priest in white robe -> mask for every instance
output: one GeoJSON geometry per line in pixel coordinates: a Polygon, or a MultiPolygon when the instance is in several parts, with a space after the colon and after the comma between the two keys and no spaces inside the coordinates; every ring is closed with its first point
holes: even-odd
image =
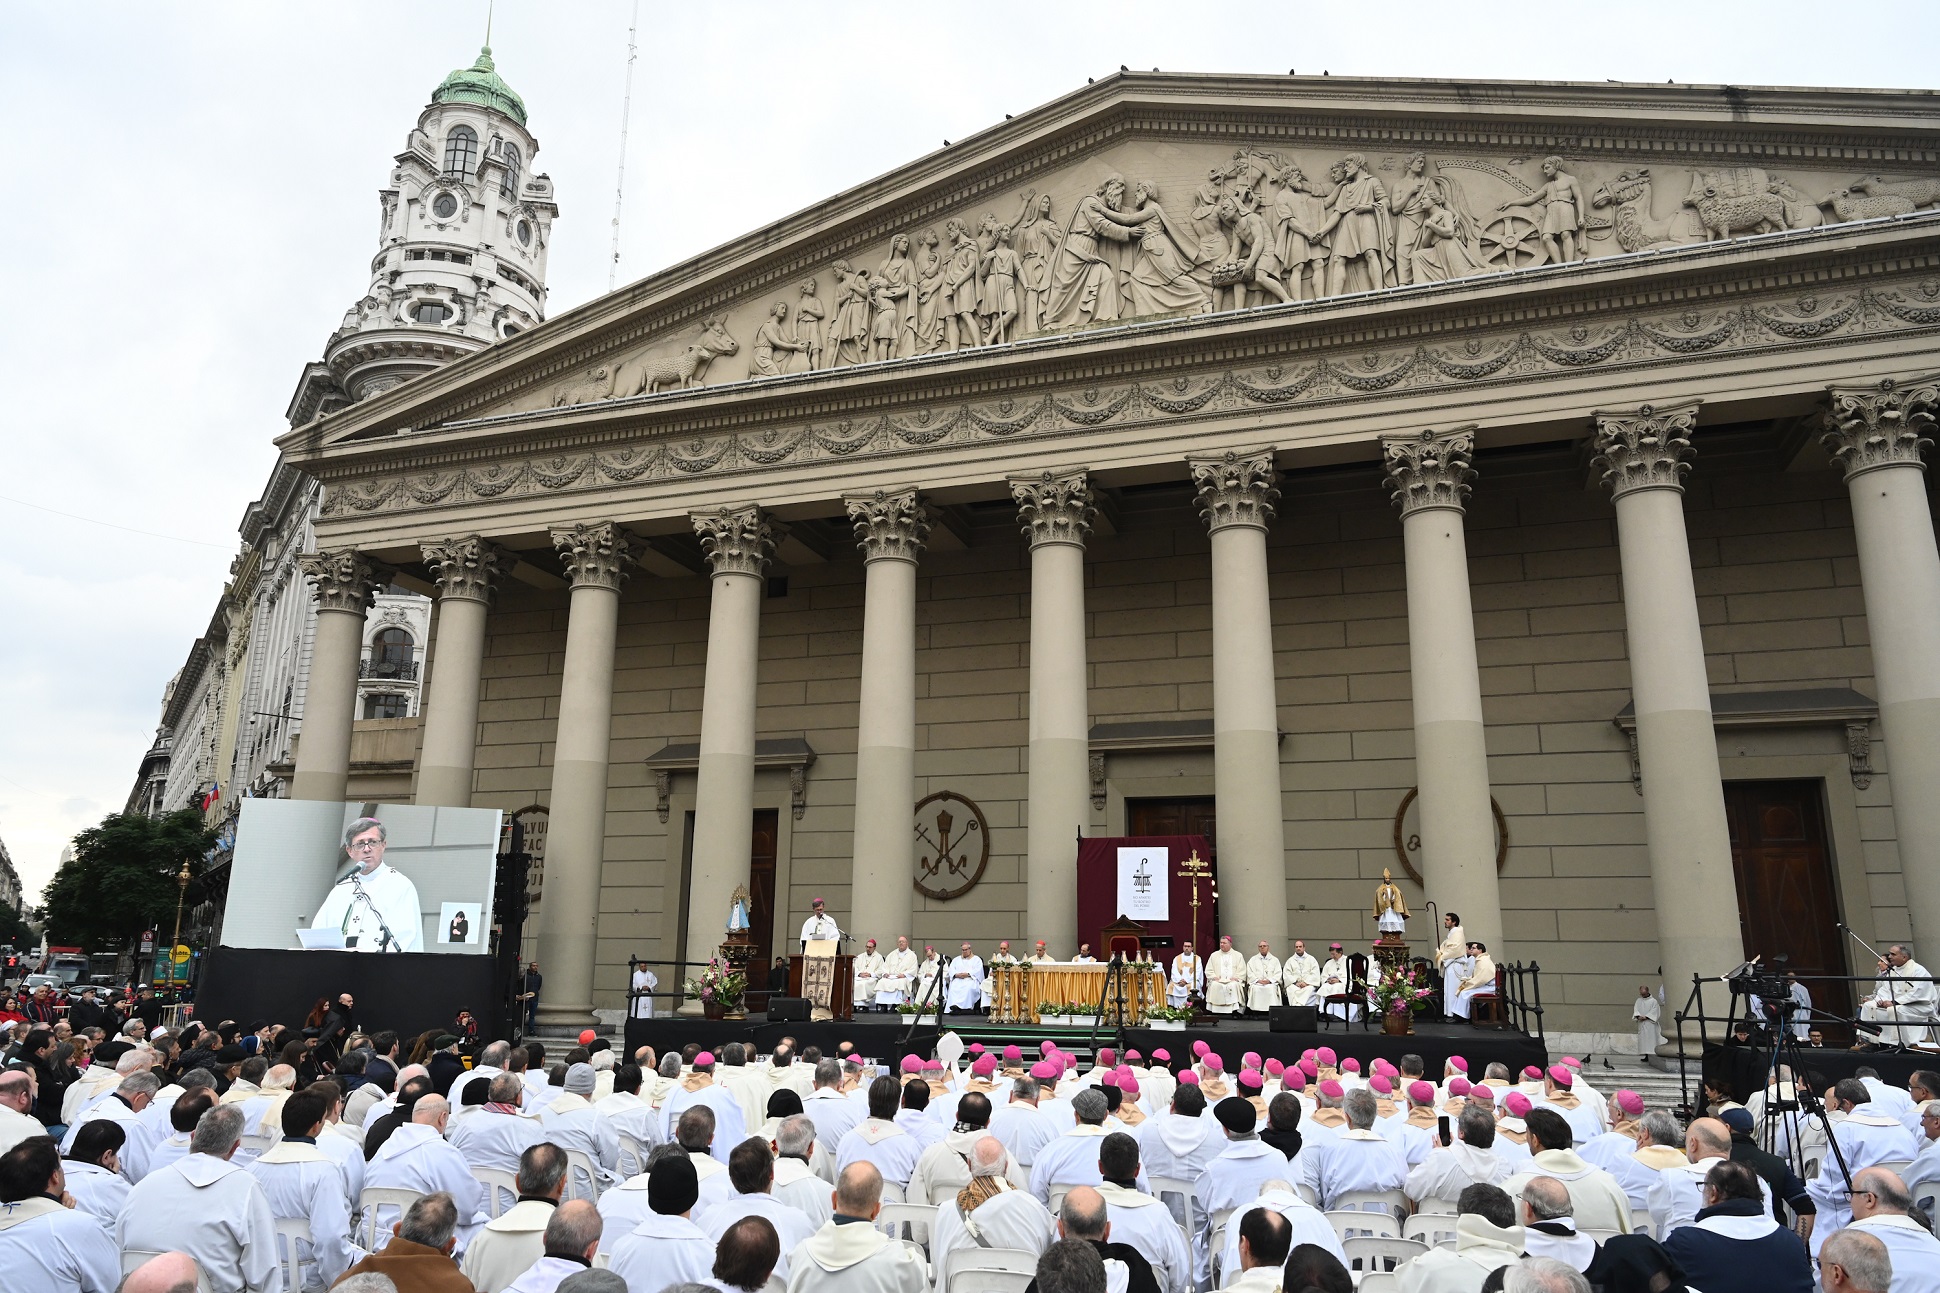
{"type": "Polygon", "coordinates": [[[838,1175],[834,1218],[790,1254],[788,1293],[921,1293],[930,1280],[928,1265],[921,1256],[900,1242],[892,1242],[884,1230],[860,1222],[873,1222],[880,1213],[884,1187],[880,1175],[867,1163],[855,1163],[838,1175]]]}
{"type": "MultiPolygon", "coordinates": [[[[464,1156],[442,1137],[449,1119],[449,1107],[443,1099],[434,1095],[421,1098],[413,1108],[411,1121],[397,1127],[367,1164],[366,1187],[402,1188],[425,1194],[443,1191],[452,1195],[457,1212],[455,1260],[462,1260],[463,1250],[488,1218],[484,1186],[473,1176],[464,1156]]],[[[398,1219],[398,1210],[388,1205],[378,1210],[377,1231],[386,1232],[398,1219]]]]}
{"type": "Polygon", "coordinates": [[[69,1205],[62,1160],[51,1140],[37,1141],[28,1151],[31,1174],[46,1181],[37,1194],[0,1202],[0,1271],[4,1271],[7,1288],[52,1293],[114,1293],[122,1277],[115,1238],[92,1214],[69,1205]]]}
{"type": "Polygon", "coordinates": [[[632,974],[629,989],[629,1018],[650,1019],[655,1017],[655,1001],[650,994],[658,989],[658,978],[644,963],[636,964],[632,974]]]}
{"type": "Polygon", "coordinates": [[[1467,944],[1467,955],[1462,963],[1468,966],[1467,973],[1457,982],[1455,994],[1446,1002],[1449,1013],[1457,1017],[1467,1019],[1471,1017],[1474,999],[1484,996],[1494,996],[1496,992],[1496,967],[1484,944],[1478,941],[1472,941],[1467,944]]]}
{"type": "Polygon", "coordinates": [[[1314,1005],[1321,979],[1319,961],[1305,950],[1304,940],[1295,940],[1293,951],[1283,963],[1282,976],[1284,999],[1288,1005],[1314,1005]]]}
{"type": "Polygon", "coordinates": [[[541,1111],[540,1120],[545,1139],[566,1150],[584,1153],[600,1179],[597,1183],[585,1180],[583,1170],[575,1167],[567,1197],[596,1198],[598,1191],[618,1183],[619,1145],[616,1131],[590,1100],[595,1086],[595,1073],[589,1064],[577,1063],[568,1067],[563,1093],[541,1111]]]}
{"type": "Polygon", "coordinates": [[[944,973],[944,965],[934,947],[926,946],[917,971],[917,1002],[927,1005],[934,1005],[939,1001],[938,991],[935,987],[936,981],[944,973]]]}
{"type": "Polygon", "coordinates": [[[979,1009],[982,1001],[985,973],[983,960],[974,953],[968,941],[962,943],[959,955],[951,960],[946,970],[946,1008],[951,1011],[973,1012],[979,1009]]]}
{"type": "Polygon", "coordinates": [[[263,1189],[248,1172],[229,1161],[241,1139],[242,1109],[233,1105],[216,1107],[201,1117],[193,1134],[190,1155],[146,1177],[132,1189],[116,1227],[116,1242],[121,1250],[180,1251],[192,1256],[211,1288],[229,1293],[265,1293],[280,1286],[273,1215],[263,1189]]]}
{"type": "Polygon", "coordinates": [[[1664,1039],[1661,1029],[1661,1006],[1647,985],[1640,985],[1637,999],[1633,1003],[1633,1019],[1636,1026],[1638,1055],[1646,1064],[1655,1056],[1664,1039]]]}
{"type": "Polygon", "coordinates": [[[345,831],[344,846],[353,868],[328,892],[312,920],[311,928],[340,930],[345,950],[369,952],[422,952],[422,910],[417,889],[409,877],[383,861],[388,841],[383,823],[368,817],[354,820],[345,831]]]}
{"type": "Polygon", "coordinates": [[[804,1212],[774,1196],[773,1156],[765,1144],[744,1142],[732,1153],[729,1171],[736,1193],[703,1209],[691,1219],[716,1246],[730,1227],[748,1216],[761,1216],[775,1228],[780,1242],[780,1257],[772,1272],[775,1278],[788,1281],[788,1253],[811,1236],[820,1225],[804,1212]]]}
{"type": "Polygon", "coordinates": [[[1292,1184],[1285,1180],[1272,1180],[1265,1184],[1259,1197],[1237,1207],[1233,1214],[1234,1220],[1226,1229],[1224,1246],[1220,1254],[1219,1269],[1224,1280],[1240,1271],[1238,1218],[1254,1208],[1265,1208],[1277,1212],[1287,1219],[1292,1229],[1290,1248],[1305,1244],[1321,1247],[1347,1265],[1347,1259],[1339,1236],[1324,1214],[1299,1195],[1292,1184]]]}
{"type": "Polygon", "coordinates": [[[310,1227],[311,1239],[295,1241],[303,1263],[313,1262],[325,1288],[335,1283],[347,1268],[367,1256],[350,1238],[352,1222],[341,1167],[317,1145],[325,1120],[324,1098],[307,1091],[291,1095],[283,1104],[281,1123],[283,1137],[247,1168],[260,1186],[275,1219],[304,1219],[310,1227]]]}
{"type": "Polygon", "coordinates": [[[1340,1105],[1347,1123],[1319,1159],[1313,1174],[1321,1206],[1332,1209],[1340,1196],[1349,1192],[1400,1190],[1405,1186],[1410,1170],[1403,1151],[1373,1129],[1379,1108],[1374,1093],[1364,1087],[1345,1092],[1340,1105]]]}
{"type": "Polygon", "coordinates": [[[1213,1109],[1217,1124],[1225,1130],[1226,1145],[1195,1180],[1194,1187],[1200,1226],[1193,1239],[1198,1279],[1210,1276],[1210,1218],[1217,1212],[1235,1208],[1261,1194],[1268,1182],[1285,1178],[1289,1170],[1287,1157],[1279,1150],[1259,1139],[1257,1113],[1250,1101],[1234,1095],[1221,1100],[1213,1109]]]}
{"type": "Polygon", "coordinates": [[[1054,1221],[1043,1203],[1026,1190],[1018,1188],[1004,1173],[1008,1155],[994,1136],[980,1136],[966,1155],[970,1177],[966,1183],[937,1202],[936,1219],[930,1227],[930,1251],[934,1293],[947,1293],[946,1276],[951,1252],[982,1246],[1023,1249],[1040,1255],[1054,1238],[1054,1221]]]}
{"type": "Polygon", "coordinates": [[[1258,943],[1257,954],[1247,960],[1247,1011],[1255,1013],[1266,1013],[1274,1006],[1281,1004],[1281,984],[1282,966],[1280,960],[1270,954],[1269,943],[1264,939],[1258,943]]]}
{"type": "Polygon", "coordinates": [[[1150,1193],[1140,1190],[1137,1183],[1142,1167],[1137,1141],[1127,1132],[1114,1132],[1104,1137],[1099,1154],[1101,1181],[1097,1188],[1106,1205],[1111,1242],[1129,1244],[1149,1260],[1162,1293],[1187,1293],[1194,1285],[1193,1259],[1182,1230],[1165,1205],[1150,1193]]]}
{"type": "Polygon", "coordinates": [[[1017,1162],[1026,1167],[1033,1167],[1038,1150],[1059,1134],[1062,1127],[1038,1106],[1043,1086],[1055,1082],[1054,1065],[1042,1062],[1033,1068],[1033,1074],[1014,1083],[1010,1098],[993,1113],[990,1124],[991,1134],[998,1139],[1017,1162]]]}
{"type": "Polygon", "coordinates": [[[873,937],[865,941],[863,952],[852,959],[853,979],[852,1000],[856,1007],[865,1011],[874,1009],[878,978],[881,972],[884,959],[877,949],[877,942],[873,937]]]}
{"type": "Polygon", "coordinates": [[[775,1153],[773,1191],[777,1199],[801,1211],[818,1227],[829,1220],[834,1210],[828,1179],[816,1173],[811,1164],[819,1156],[827,1157],[818,1140],[814,1123],[804,1115],[796,1114],[780,1119],[770,1144],[775,1153]]]}
{"type": "Polygon", "coordinates": [[[624,1279],[629,1290],[655,1290],[686,1283],[710,1283],[716,1246],[691,1218],[700,1194],[692,1161],[671,1156],[656,1163],[647,1175],[648,1211],[630,1232],[616,1235],[609,1229],[603,1233],[600,1248],[609,1257],[609,1268],[624,1279]]]}
{"type": "MultiPolygon", "coordinates": [[[[1031,1164],[1031,1192],[1048,1206],[1051,1196],[1078,1185],[1097,1186],[1103,1179],[1099,1163],[1102,1143],[1108,1134],[1104,1125],[1109,1109],[1107,1098],[1099,1088],[1086,1088],[1072,1097],[1069,1103],[1077,1123],[1037,1149],[1031,1164]]],[[[1141,1168],[1139,1185],[1149,1189],[1141,1168]]]]}
{"type": "Polygon", "coordinates": [[[1182,943],[1182,951],[1172,959],[1167,991],[1167,1006],[1176,1009],[1185,1008],[1193,996],[1203,994],[1205,983],[1205,968],[1203,962],[1195,953],[1190,941],[1182,943]]]}
{"type": "Polygon", "coordinates": [[[804,946],[811,941],[820,941],[837,939],[840,935],[840,930],[835,921],[826,912],[824,899],[817,897],[812,900],[812,915],[801,925],[800,940],[804,946]]]}
{"type": "Polygon", "coordinates": [[[1878,964],[1879,977],[1872,992],[1859,1009],[1861,1020],[1884,1025],[1878,1039],[1881,1045],[1917,1045],[1929,1041],[1935,1016],[1936,989],[1926,968],[1911,958],[1910,950],[1902,944],[1893,944],[1887,950],[1885,956],[1878,964]]]}
{"type": "MultiPolygon", "coordinates": [[[[1814,1258],[1826,1237],[1850,1224],[1851,1214],[1846,1172],[1856,1176],[1862,1169],[1886,1162],[1915,1159],[1918,1149],[1917,1138],[1888,1110],[1867,1098],[1870,1094],[1860,1080],[1851,1078],[1838,1081],[1826,1103],[1828,1113],[1846,1115],[1832,1124],[1831,1133],[1842,1154],[1825,1153],[1815,1178],[1808,1182],[1808,1191],[1819,1211],[1810,1240],[1814,1258]]],[[[1693,1124],[1692,1135],[1707,1122],[1725,1131],[1722,1154],[1729,1154],[1729,1133],[1722,1122],[1703,1120],[1693,1124]]],[[[1658,1216],[1658,1200],[1653,1196],[1653,1220],[1658,1216]]]]}
{"type": "MultiPolygon", "coordinates": [[[[540,1119],[520,1113],[520,1102],[523,1085],[517,1075],[503,1074],[492,1080],[488,1103],[478,1111],[451,1125],[448,1141],[459,1151],[470,1169],[488,1169],[516,1174],[522,1156],[528,1148],[546,1138],[540,1119]]],[[[510,1206],[514,1200],[501,1193],[500,1204],[510,1206]]]]}
{"type": "Polygon", "coordinates": [[[905,1191],[925,1145],[895,1121],[901,1089],[896,1079],[885,1074],[873,1079],[867,1093],[869,1114],[841,1138],[836,1150],[837,1172],[859,1162],[867,1162],[875,1167],[884,1182],[893,1184],[899,1196],[905,1191]]]}
{"type": "Polygon", "coordinates": [[[1206,1002],[1208,1010],[1216,1014],[1239,1014],[1243,1009],[1246,987],[1246,958],[1232,947],[1230,936],[1221,936],[1217,950],[1207,959],[1206,974],[1206,1002]]]}
{"type": "Polygon", "coordinates": [[[692,1072],[671,1090],[661,1109],[661,1133],[663,1142],[675,1140],[674,1129],[682,1112],[696,1105],[705,1105],[714,1113],[716,1123],[710,1155],[724,1165],[732,1147],[747,1136],[745,1116],[738,1097],[714,1080],[715,1058],[711,1052],[703,1051],[696,1055],[692,1072]]]}
{"type": "Polygon", "coordinates": [[[880,1007],[891,1008],[911,1000],[910,994],[915,985],[919,966],[917,955],[910,946],[908,936],[897,937],[897,946],[884,956],[875,981],[875,1001],[880,1007]]]}
{"type": "MultiPolygon", "coordinates": [[[[1319,998],[1324,1002],[1326,998],[1348,994],[1351,981],[1351,966],[1340,943],[1336,942],[1329,945],[1330,956],[1321,965],[1319,998]]],[[[1324,1012],[1351,1022],[1359,1019],[1363,1003],[1350,1001],[1323,1005],[1324,1012]]]]}

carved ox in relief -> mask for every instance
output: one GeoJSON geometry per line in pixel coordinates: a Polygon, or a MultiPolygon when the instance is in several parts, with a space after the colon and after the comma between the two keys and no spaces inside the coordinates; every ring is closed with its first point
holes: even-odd
{"type": "Polygon", "coordinates": [[[619,366],[612,383],[611,396],[621,398],[642,393],[654,393],[663,387],[684,388],[702,386],[707,368],[715,357],[736,354],[739,345],[727,330],[723,319],[711,318],[703,322],[700,338],[677,351],[650,351],[619,366]]]}

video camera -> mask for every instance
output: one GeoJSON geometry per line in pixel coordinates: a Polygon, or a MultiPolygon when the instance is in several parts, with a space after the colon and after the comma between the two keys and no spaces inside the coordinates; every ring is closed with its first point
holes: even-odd
{"type": "MultiPolygon", "coordinates": [[[[1791,988],[1782,972],[1763,968],[1760,964],[1762,957],[1755,957],[1730,971],[1724,978],[1733,996],[1755,997],[1765,1018],[1777,1023],[1797,1006],[1791,996],[1791,988]]],[[[1781,962],[1788,958],[1780,956],[1777,960],[1781,962]]]]}

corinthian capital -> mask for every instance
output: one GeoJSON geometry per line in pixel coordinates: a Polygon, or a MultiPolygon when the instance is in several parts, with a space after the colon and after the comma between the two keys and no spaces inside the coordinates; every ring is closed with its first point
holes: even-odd
{"type": "Polygon", "coordinates": [[[517,557],[478,535],[420,544],[423,559],[434,575],[441,600],[471,600],[490,605],[500,576],[509,573],[518,563],[517,557]]]}
{"type": "Polygon", "coordinates": [[[762,576],[775,545],[786,532],[757,506],[748,505],[691,513],[690,517],[713,575],[738,574],[762,576]]]}
{"type": "Polygon", "coordinates": [[[1009,477],[1013,500],[1017,503],[1023,532],[1034,547],[1050,544],[1066,544],[1082,547],[1095,515],[1087,474],[1084,468],[1062,472],[1044,472],[1038,475],[1009,477]]]}
{"type": "Polygon", "coordinates": [[[891,494],[878,489],[872,493],[844,495],[843,501],[865,561],[898,560],[914,563],[920,558],[931,526],[928,510],[912,489],[891,494]]]}
{"type": "Polygon", "coordinates": [[[1699,405],[1696,401],[1666,409],[1645,405],[1633,412],[1594,412],[1596,454],[1592,465],[1602,471],[1602,481],[1611,487],[1615,498],[1640,489],[1682,489],[1681,479],[1690,469],[1689,459],[1695,455],[1690,439],[1699,405]]]}
{"type": "Polygon", "coordinates": [[[313,581],[319,611],[340,611],[363,616],[370,609],[375,594],[388,585],[393,573],[392,569],[355,550],[321,551],[299,556],[299,566],[313,581]]]}
{"type": "Polygon", "coordinates": [[[1472,426],[1440,434],[1426,429],[1415,435],[1383,437],[1381,443],[1387,473],[1383,483],[1392,491],[1395,504],[1404,518],[1416,512],[1431,510],[1462,510],[1476,474],[1471,465],[1474,443],[1472,426]]]}
{"type": "Polygon", "coordinates": [[[1922,451],[1931,445],[1935,405],[1940,402],[1940,378],[1930,377],[1901,382],[1890,378],[1864,386],[1828,386],[1829,406],[1825,421],[1827,430],[1821,441],[1832,458],[1843,466],[1847,479],[1877,468],[1904,465],[1923,467],[1922,451]]]}
{"type": "Polygon", "coordinates": [[[631,535],[613,522],[600,522],[552,529],[550,535],[567,577],[573,587],[597,587],[619,590],[630,574],[629,567],[636,562],[636,545],[631,535]]]}
{"type": "Polygon", "coordinates": [[[1280,497],[1272,447],[1228,452],[1216,457],[1186,459],[1196,491],[1196,500],[1211,533],[1235,525],[1265,530],[1273,517],[1280,497]]]}

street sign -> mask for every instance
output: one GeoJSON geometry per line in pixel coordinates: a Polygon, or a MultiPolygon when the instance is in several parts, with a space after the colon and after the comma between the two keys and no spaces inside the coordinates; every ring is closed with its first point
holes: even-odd
{"type": "Polygon", "coordinates": [[[172,949],[171,960],[178,965],[185,965],[191,958],[191,951],[188,946],[178,944],[172,949]]]}
{"type": "Polygon", "coordinates": [[[153,930],[143,932],[140,942],[139,952],[145,956],[153,953],[155,945],[155,936],[153,930]]]}

